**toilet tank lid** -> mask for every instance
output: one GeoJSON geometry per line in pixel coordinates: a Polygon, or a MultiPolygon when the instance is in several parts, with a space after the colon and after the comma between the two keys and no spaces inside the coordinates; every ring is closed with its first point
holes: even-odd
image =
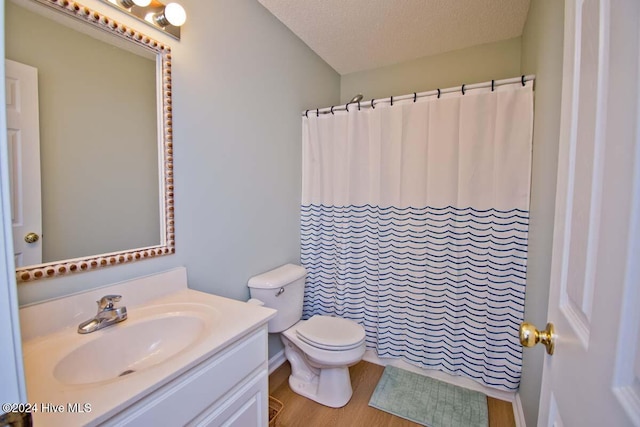
{"type": "Polygon", "coordinates": [[[248,286],[252,288],[279,288],[287,285],[305,276],[306,274],[306,269],[301,266],[293,264],[287,264],[261,274],[251,277],[248,282],[248,286]]]}

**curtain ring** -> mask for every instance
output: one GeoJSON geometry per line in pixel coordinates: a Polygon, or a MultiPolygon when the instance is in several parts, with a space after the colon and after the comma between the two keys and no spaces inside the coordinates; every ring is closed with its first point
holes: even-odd
{"type": "Polygon", "coordinates": [[[438,87],[437,92],[437,98],[439,99],[441,95],[441,91],[438,87]]]}
{"type": "Polygon", "coordinates": [[[358,101],[358,111],[362,110],[361,109],[360,101],[358,101]]]}
{"type": "Polygon", "coordinates": [[[465,95],[465,84],[462,84],[462,86],[461,90],[463,95],[465,95]]]}
{"type": "Polygon", "coordinates": [[[308,111],[310,110],[306,110],[305,115],[308,119],[308,111]]]}
{"type": "Polygon", "coordinates": [[[345,105],[346,111],[349,112],[348,105],[350,104],[348,103],[346,104],[345,105]]]}
{"type": "Polygon", "coordinates": [[[371,102],[371,108],[374,109],[375,109],[374,103],[375,99],[372,99],[371,102]]]}
{"type": "Polygon", "coordinates": [[[525,75],[522,75],[521,80],[522,85],[524,88],[525,84],[525,75]]]}
{"type": "Polygon", "coordinates": [[[491,90],[493,93],[494,89],[494,80],[492,80],[491,83],[491,90]]]}
{"type": "Polygon", "coordinates": [[[390,97],[391,106],[393,106],[393,96],[390,97]]]}
{"type": "Polygon", "coordinates": [[[417,94],[418,93],[414,92],[414,98],[413,102],[415,103],[417,98],[417,94]]]}
{"type": "Polygon", "coordinates": [[[316,116],[319,117],[319,109],[317,109],[316,112],[316,116]]]}
{"type": "Polygon", "coordinates": [[[330,111],[333,116],[334,114],[334,110],[333,112],[334,106],[331,106],[331,107],[330,111]]]}

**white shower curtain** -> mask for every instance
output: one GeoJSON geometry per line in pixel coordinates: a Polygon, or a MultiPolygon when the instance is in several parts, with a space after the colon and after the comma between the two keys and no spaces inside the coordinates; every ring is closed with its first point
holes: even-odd
{"type": "Polygon", "coordinates": [[[315,314],[336,315],[357,321],[365,327],[367,347],[375,350],[379,357],[400,358],[421,367],[467,376],[488,386],[506,390],[518,389],[521,369],[521,347],[518,341],[518,327],[523,317],[526,272],[533,106],[532,81],[526,83],[455,93],[379,105],[364,110],[352,105],[349,112],[343,111],[317,116],[314,111],[303,117],[303,182],[301,216],[301,261],[308,271],[303,317],[315,314]]]}

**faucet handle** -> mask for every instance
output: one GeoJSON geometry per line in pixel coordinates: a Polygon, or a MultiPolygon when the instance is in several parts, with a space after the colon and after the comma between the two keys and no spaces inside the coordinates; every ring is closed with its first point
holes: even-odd
{"type": "Polygon", "coordinates": [[[115,303],[121,300],[122,296],[120,295],[104,295],[99,301],[95,301],[97,302],[99,311],[106,310],[110,310],[114,308],[114,303],[115,303]]]}

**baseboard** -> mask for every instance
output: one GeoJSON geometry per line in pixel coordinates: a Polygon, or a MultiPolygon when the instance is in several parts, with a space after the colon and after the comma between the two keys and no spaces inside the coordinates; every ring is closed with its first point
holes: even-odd
{"type": "Polygon", "coordinates": [[[516,427],[526,427],[526,423],[523,409],[522,404],[519,393],[516,393],[513,401],[513,405],[514,415],[516,427]]]}
{"type": "Polygon", "coordinates": [[[286,360],[285,354],[283,349],[270,358],[268,362],[268,367],[269,369],[268,372],[270,376],[278,367],[280,367],[286,360]]]}
{"type": "Polygon", "coordinates": [[[501,400],[511,402],[515,402],[518,393],[499,390],[485,386],[475,381],[465,377],[451,375],[440,371],[421,368],[410,364],[400,359],[395,359],[379,358],[374,350],[366,350],[363,360],[376,364],[384,366],[391,365],[445,382],[468,389],[481,392],[488,396],[501,400]]]}

